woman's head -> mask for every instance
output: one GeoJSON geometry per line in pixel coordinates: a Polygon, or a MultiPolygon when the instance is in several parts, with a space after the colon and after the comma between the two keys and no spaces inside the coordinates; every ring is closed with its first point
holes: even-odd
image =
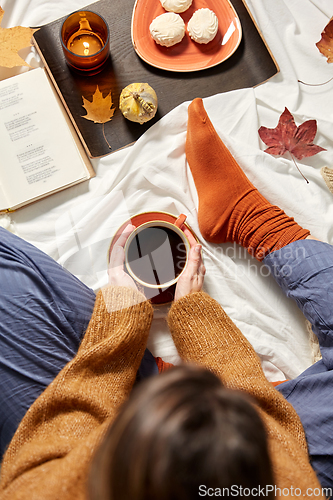
{"type": "Polygon", "coordinates": [[[260,418],[250,401],[241,393],[224,388],[218,378],[206,369],[186,365],[174,368],[158,376],[140,383],[118,415],[94,459],[90,477],[90,500],[177,500],[200,498],[199,489],[203,492],[205,488],[250,488],[274,484],[273,480],[264,427],[260,418]]]}

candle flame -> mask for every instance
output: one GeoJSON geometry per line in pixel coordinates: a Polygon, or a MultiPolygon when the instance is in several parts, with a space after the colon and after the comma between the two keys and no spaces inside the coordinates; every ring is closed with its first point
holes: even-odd
{"type": "Polygon", "coordinates": [[[85,47],[84,50],[84,55],[89,55],[89,43],[87,42],[83,42],[83,46],[85,47]]]}

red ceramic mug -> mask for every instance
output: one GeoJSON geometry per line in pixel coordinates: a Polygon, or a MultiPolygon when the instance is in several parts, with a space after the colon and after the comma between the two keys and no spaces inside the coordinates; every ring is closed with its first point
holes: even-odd
{"type": "Polygon", "coordinates": [[[182,214],[174,223],[158,220],[153,220],[139,225],[129,236],[125,245],[125,266],[128,272],[136,282],[147,288],[164,290],[175,284],[183,273],[187,264],[190,248],[190,242],[181,228],[186,219],[186,215],[182,214]]]}

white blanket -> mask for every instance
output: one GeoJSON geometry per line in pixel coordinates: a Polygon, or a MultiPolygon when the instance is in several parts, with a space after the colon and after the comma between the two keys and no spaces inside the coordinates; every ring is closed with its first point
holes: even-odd
{"type": "MultiPolygon", "coordinates": [[[[220,303],[250,341],[261,359],[269,380],[280,380],[296,376],[312,363],[311,351],[305,319],[294,303],[286,299],[266,268],[237,245],[215,245],[205,242],[201,237],[197,222],[197,195],[185,156],[185,144],[188,102],[184,102],[160,120],[132,146],[93,162],[97,174],[96,178],[20,210],[3,219],[20,236],[42,249],[95,290],[106,284],[107,252],[110,240],[119,226],[130,216],[143,211],[157,210],[187,214],[189,223],[201,240],[206,268],[205,290],[220,303]]],[[[248,5],[264,37],[280,68],[280,73],[259,87],[215,95],[204,99],[204,104],[214,125],[250,179],[271,202],[280,206],[301,225],[309,229],[314,236],[332,244],[333,235],[333,213],[332,196],[319,171],[324,166],[333,167],[333,81],[321,86],[308,86],[298,83],[298,79],[308,83],[323,83],[333,76],[333,68],[319,52],[315,44],[333,13],[332,0],[248,0],[248,5]],[[306,184],[289,157],[273,157],[264,152],[265,147],[258,135],[259,126],[275,127],[285,106],[294,115],[297,125],[308,119],[317,119],[318,132],[314,142],[328,150],[298,163],[310,183],[306,184]]],[[[5,11],[2,27],[40,25],[50,22],[90,3],[84,0],[0,0],[1,5],[5,11]]],[[[178,357],[165,321],[167,307],[156,308],[148,346],[155,355],[162,356],[166,361],[177,362],[178,357]]],[[[40,64],[34,50],[28,48],[21,53],[33,67],[40,64]]],[[[8,78],[24,69],[0,69],[0,79],[8,78]]]]}

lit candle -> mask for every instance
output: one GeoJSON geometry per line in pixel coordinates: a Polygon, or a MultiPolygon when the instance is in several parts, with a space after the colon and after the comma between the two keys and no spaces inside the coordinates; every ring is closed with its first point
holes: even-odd
{"type": "Polygon", "coordinates": [[[109,30],[107,24],[103,18],[97,14],[90,11],[77,11],[66,18],[61,29],[61,39],[63,52],[66,60],[70,67],[77,71],[82,72],[88,75],[97,73],[102,70],[109,55],[109,30]]]}
{"type": "Polygon", "coordinates": [[[72,35],[67,43],[68,49],[78,55],[85,56],[92,55],[100,51],[103,47],[103,40],[99,37],[97,33],[82,31],[78,31],[72,35]]]}

